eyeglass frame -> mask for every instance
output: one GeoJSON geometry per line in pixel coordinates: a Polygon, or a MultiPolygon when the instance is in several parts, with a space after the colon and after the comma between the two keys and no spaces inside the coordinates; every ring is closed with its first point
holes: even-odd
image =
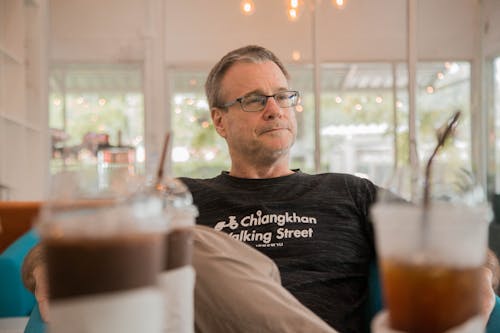
{"type": "Polygon", "coordinates": [[[236,103],[240,103],[241,109],[245,112],[259,112],[265,109],[266,105],[267,105],[268,99],[272,97],[280,108],[287,108],[297,106],[300,102],[300,92],[296,90],[284,90],[276,93],[272,95],[256,94],[252,93],[247,95],[242,96],[224,104],[217,107],[226,109],[236,104],[236,103]],[[244,99],[251,96],[267,97],[261,109],[253,111],[248,111],[243,107],[243,103],[244,99]],[[282,107],[276,99],[276,95],[282,94],[285,93],[296,93],[296,100],[295,104],[286,107],[282,107]]]}

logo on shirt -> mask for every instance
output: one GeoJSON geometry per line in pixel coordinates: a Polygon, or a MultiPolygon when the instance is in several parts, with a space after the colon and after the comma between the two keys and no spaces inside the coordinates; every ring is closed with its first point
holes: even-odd
{"type": "Polygon", "coordinates": [[[227,220],[218,221],[214,227],[215,230],[227,232],[231,237],[244,242],[251,242],[258,247],[268,247],[283,246],[283,241],[287,239],[312,238],[314,230],[312,226],[308,228],[293,228],[292,224],[304,224],[317,225],[317,220],[315,217],[301,216],[295,213],[285,212],[282,214],[265,214],[260,210],[255,211],[257,212],[244,216],[238,220],[236,216],[228,216],[227,220]],[[260,230],[259,226],[268,225],[275,224],[279,227],[273,231],[268,231],[264,232],[260,230]]]}

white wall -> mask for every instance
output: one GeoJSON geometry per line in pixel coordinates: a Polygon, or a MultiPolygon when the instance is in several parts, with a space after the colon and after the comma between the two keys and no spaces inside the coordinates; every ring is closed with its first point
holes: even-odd
{"type": "Polygon", "coordinates": [[[483,48],[484,46],[484,53],[487,58],[490,58],[494,56],[500,56],[500,1],[496,0],[485,0],[483,13],[486,26],[484,33],[483,48]]]}
{"type": "Polygon", "coordinates": [[[50,29],[51,48],[50,52],[52,62],[117,62],[140,61],[144,58],[144,42],[143,37],[145,32],[146,16],[146,6],[149,1],[137,0],[50,0],[50,16],[51,20],[50,29]]]}
{"type": "MultiPolygon", "coordinates": [[[[251,16],[242,16],[239,10],[239,0],[202,1],[198,0],[165,0],[165,60],[168,65],[211,64],[228,50],[246,44],[257,43],[270,48],[286,61],[291,61],[292,50],[300,51],[306,63],[312,60],[312,13],[309,7],[313,0],[306,0],[301,17],[297,22],[288,22],[285,12],[285,1],[254,0],[257,11],[251,16]]],[[[148,22],[147,7],[152,1],[130,0],[50,0],[52,45],[51,52],[53,61],[136,61],[144,58],[144,39],[148,22]]],[[[406,56],[406,35],[407,23],[406,0],[348,0],[348,6],[342,11],[335,9],[329,1],[321,1],[318,13],[318,52],[321,61],[351,61],[404,60],[406,56]]],[[[418,0],[418,55],[420,59],[472,59],[477,49],[476,34],[479,22],[479,0],[418,0]]],[[[485,13],[490,23],[490,31],[487,37],[488,50],[500,50],[500,19],[500,0],[483,1],[488,8],[485,13]]]]}

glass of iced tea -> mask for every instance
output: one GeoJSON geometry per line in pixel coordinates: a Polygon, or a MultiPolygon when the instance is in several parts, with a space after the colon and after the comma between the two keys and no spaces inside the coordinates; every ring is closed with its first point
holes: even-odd
{"type": "Polygon", "coordinates": [[[485,205],[470,206],[445,203],[434,203],[424,214],[421,206],[411,204],[380,202],[373,206],[371,213],[375,225],[376,245],[381,273],[384,302],[388,313],[390,328],[399,331],[414,333],[441,333],[470,321],[477,323],[469,326],[467,332],[482,332],[484,323],[480,320],[481,296],[479,288],[481,276],[481,268],[486,258],[489,216],[489,208],[485,205]]]}

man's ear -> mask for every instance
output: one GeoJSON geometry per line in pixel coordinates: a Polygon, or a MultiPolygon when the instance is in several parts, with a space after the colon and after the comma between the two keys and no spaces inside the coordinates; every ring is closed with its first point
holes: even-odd
{"type": "Polygon", "coordinates": [[[215,128],[217,132],[220,136],[224,138],[226,137],[226,133],[223,119],[227,112],[219,108],[212,108],[211,111],[211,117],[215,128]]]}

